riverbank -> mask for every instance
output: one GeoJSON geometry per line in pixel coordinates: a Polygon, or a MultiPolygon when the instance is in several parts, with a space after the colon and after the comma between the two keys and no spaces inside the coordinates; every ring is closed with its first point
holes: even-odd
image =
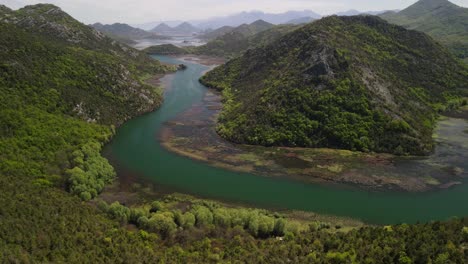
{"type": "Polygon", "coordinates": [[[216,207],[234,209],[244,209],[251,210],[255,209],[266,210],[269,215],[276,215],[285,219],[290,223],[296,225],[300,231],[308,231],[310,224],[319,223],[327,226],[328,232],[346,232],[366,226],[372,226],[357,219],[336,216],[296,210],[262,207],[255,207],[246,203],[239,203],[217,199],[216,200],[172,191],[157,184],[139,177],[126,175],[124,180],[125,184],[120,180],[109,186],[99,195],[99,199],[92,202],[96,207],[99,201],[103,201],[109,204],[117,202],[129,208],[142,208],[150,206],[151,203],[157,201],[163,204],[170,204],[170,208],[183,209],[197,203],[210,204],[215,204],[216,207]],[[130,177],[134,178],[129,181],[130,177]]]}
{"type": "MultiPolygon", "coordinates": [[[[204,162],[216,167],[241,172],[273,177],[284,177],[309,183],[330,184],[343,184],[368,190],[381,191],[425,192],[440,189],[446,189],[460,184],[463,179],[467,177],[465,169],[458,166],[453,166],[450,160],[437,161],[437,153],[427,157],[398,157],[387,154],[366,153],[343,150],[250,146],[230,143],[220,137],[216,132],[216,119],[222,108],[221,95],[213,90],[208,90],[205,95],[202,102],[193,106],[165,124],[158,137],[163,147],[170,151],[195,160],[204,162]],[[416,171],[404,171],[410,163],[422,170],[416,171]]],[[[443,119],[434,134],[439,135],[441,129],[449,130],[446,126],[457,128],[465,122],[453,117],[443,119]]],[[[450,143],[450,137],[438,145],[439,150],[448,151],[444,146],[450,143]]],[[[204,60],[191,56],[192,60],[198,62],[204,60]]]]}
{"type": "MultiPolygon", "coordinates": [[[[159,110],[133,119],[118,128],[115,136],[110,144],[105,147],[105,155],[115,168],[122,168],[129,173],[122,189],[129,188],[142,180],[153,183],[156,191],[160,193],[183,193],[210,200],[223,201],[244,206],[258,208],[269,208],[273,211],[288,210],[314,212],[321,215],[334,215],[347,218],[360,219],[365,223],[378,224],[415,223],[436,220],[446,220],[454,216],[463,216],[468,213],[467,208],[458,205],[468,203],[468,188],[466,184],[454,186],[447,190],[414,193],[397,191],[370,191],[364,188],[357,188],[352,184],[339,184],[327,182],[320,184],[309,184],[286,175],[269,176],[267,171],[262,171],[269,177],[223,169],[182,155],[177,155],[163,147],[159,139],[165,127],[181,129],[185,133],[202,133],[211,129],[199,121],[201,116],[208,117],[205,111],[219,108],[212,99],[215,94],[199,83],[198,79],[209,67],[187,61],[183,61],[165,56],[156,57],[165,62],[175,64],[185,63],[188,67],[184,70],[176,72],[170,84],[170,89],[165,90],[165,102],[159,110]],[[188,126],[177,121],[181,115],[186,115],[193,126],[188,126]],[[189,112],[195,113],[197,108],[198,118],[191,119],[189,112]],[[193,132],[192,127],[199,127],[193,132]]],[[[451,143],[452,138],[465,138],[449,134],[447,143],[442,145],[430,159],[396,159],[388,165],[386,158],[371,160],[380,166],[368,166],[371,161],[367,160],[357,171],[372,175],[378,175],[382,172],[401,178],[417,176],[434,184],[439,184],[435,179],[446,177],[456,171],[455,166],[466,170],[466,161],[468,152],[463,144],[451,143]]],[[[325,150],[320,150],[315,159],[306,162],[329,162],[330,166],[315,168],[332,172],[348,169],[333,165],[337,158],[325,150]]],[[[440,138],[443,143],[448,130],[454,135],[464,134],[466,122],[461,122],[441,126],[440,138]]],[[[302,156],[294,157],[288,149],[280,149],[276,154],[286,158],[287,163],[300,168],[304,164],[296,160],[307,154],[305,149],[302,156]]],[[[207,140],[199,145],[218,147],[212,137],[200,137],[207,140]]],[[[250,155],[235,156],[247,160],[256,168],[256,160],[250,155]]],[[[353,155],[340,150],[341,160],[352,159],[353,155]]],[[[463,181],[463,174],[452,177],[463,181]]],[[[282,158],[277,162],[282,165],[286,159],[282,158]]],[[[272,155],[263,151],[258,155],[272,155]]],[[[274,166],[265,166],[267,170],[274,166]]],[[[233,144],[225,142],[229,147],[233,144]]]]}
{"type": "MultiPolygon", "coordinates": [[[[220,199],[213,200],[206,197],[181,193],[176,189],[161,185],[149,179],[140,173],[122,166],[114,156],[110,148],[106,148],[104,154],[114,166],[118,176],[114,183],[105,187],[104,191],[100,194],[98,200],[104,201],[109,204],[117,202],[130,208],[141,207],[145,207],[155,201],[177,200],[177,204],[172,202],[173,207],[182,207],[195,202],[217,203],[222,207],[244,209],[252,208],[252,205],[248,203],[236,202],[220,199]]],[[[300,230],[308,230],[310,223],[319,223],[326,224],[328,232],[345,232],[368,225],[363,222],[356,219],[296,210],[291,210],[283,208],[271,207],[261,207],[267,209],[272,214],[279,214],[300,227],[300,230]]],[[[175,73],[155,75],[145,79],[148,84],[159,88],[166,93],[171,91],[175,73]]],[[[190,56],[181,56],[176,58],[184,62],[195,63],[207,66],[211,68],[221,63],[223,59],[217,58],[190,56]]],[[[97,206],[98,203],[95,201],[91,203],[97,206]]]]}

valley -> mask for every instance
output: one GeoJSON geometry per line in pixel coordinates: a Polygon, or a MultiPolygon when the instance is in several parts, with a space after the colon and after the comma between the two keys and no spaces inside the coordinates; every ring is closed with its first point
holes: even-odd
{"type": "Polygon", "coordinates": [[[468,255],[468,97],[468,67],[466,60],[466,8],[444,0],[420,0],[406,8],[402,4],[364,1],[350,5],[340,0],[341,8],[327,2],[315,7],[305,0],[299,3],[251,1],[249,7],[268,11],[247,10],[239,4],[180,1],[111,4],[56,0],[53,4],[26,5],[28,1],[10,0],[0,4],[0,263],[416,263],[468,263],[468,255]],[[393,10],[362,12],[357,10],[393,10]]]}
{"type": "MultiPolygon", "coordinates": [[[[298,150],[263,148],[233,145],[216,136],[213,119],[218,109],[213,93],[199,84],[197,80],[208,67],[187,60],[181,61],[166,57],[157,57],[161,61],[175,64],[184,63],[188,65],[188,69],[177,73],[166,81],[166,102],[160,110],[151,114],[132,120],[120,128],[112,142],[105,151],[117,166],[137,174],[143,178],[157,183],[159,188],[197,195],[208,198],[213,198],[269,208],[303,210],[317,213],[355,218],[371,223],[388,224],[403,222],[410,223],[428,219],[446,219],[457,214],[464,214],[464,208],[457,205],[462,201],[467,188],[466,184],[436,191],[425,192],[418,194],[401,192],[398,188],[398,181],[408,191],[426,191],[434,187],[430,183],[437,182],[436,178],[430,179],[431,175],[446,180],[447,187],[455,183],[465,182],[466,176],[464,158],[460,153],[466,153],[465,144],[458,151],[443,145],[457,146],[458,142],[442,141],[435,155],[423,160],[419,159],[397,160],[387,155],[373,156],[343,151],[323,150],[298,150]],[[350,186],[323,184],[334,180],[324,179],[319,176],[298,176],[301,165],[308,168],[314,168],[305,161],[319,157],[323,159],[338,162],[337,156],[359,156],[351,159],[344,158],[344,162],[358,163],[363,161],[363,165],[353,168],[356,175],[362,174],[365,180],[359,183],[359,177],[355,177],[354,185],[367,187],[361,189],[350,186]],[[457,176],[449,171],[461,165],[462,174],[457,176]],[[320,197],[336,197],[326,202],[315,203],[310,201],[320,200],[320,197]],[[271,151],[278,151],[278,155],[284,156],[278,160],[272,159],[271,151]],[[374,175],[386,175],[392,175],[386,179],[382,176],[378,182],[374,175]],[[187,157],[182,157],[169,153],[165,148],[187,157]],[[301,153],[304,160],[299,159],[294,151],[301,153]],[[382,185],[379,193],[368,189],[380,190],[378,185],[382,185]],[[305,155],[302,151],[309,152],[309,158],[305,155]],[[200,164],[197,160],[202,161],[208,164],[200,164]],[[285,164],[289,158],[291,164],[285,164]],[[361,204],[366,204],[364,211],[361,204]],[[388,185],[394,190],[388,190],[388,185]],[[284,177],[290,174],[295,176],[284,177]]],[[[318,161],[316,174],[326,176],[341,166],[318,161]]],[[[442,123],[439,132],[445,133],[443,126],[460,126],[457,138],[465,142],[465,134],[459,131],[466,130],[467,122],[452,120],[456,122],[442,123]]],[[[440,186],[443,187],[444,183],[436,183],[440,186]]],[[[334,174],[331,178],[339,177],[334,174]]]]}

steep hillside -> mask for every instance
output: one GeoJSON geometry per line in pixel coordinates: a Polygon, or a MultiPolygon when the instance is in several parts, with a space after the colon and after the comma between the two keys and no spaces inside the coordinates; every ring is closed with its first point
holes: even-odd
{"type": "MultiPolygon", "coordinates": [[[[57,262],[82,263],[86,259],[98,262],[116,262],[126,258],[124,252],[140,239],[118,229],[118,223],[108,220],[96,209],[80,201],[95,198],[115,177],[114,169],[100,154],[101,146],[114,134],[114,125],[119,125],[129,118],[153,109],[160,105],[162,98],[158,89],[143,83],[140,79],[144,75],[162,73],[168,69],[144,54],[116,42],[75,20],[54,5],[36,5],[13,11],[0,5],[0,124],[0,203],[6,205],[0,211],[0,260],[8,262],[57,262]],[[105,239],[120,241],[115,249],[118,253],[110,253],[105,239]]],[[[151,252],[134,250],[133,256],[152,256],[151,252]]]]}
{"type": "Polygon", "coordinates": [[[16,25],[18,27],[35,34],[39,33],[44,35],[48,38],[62,42],[68,45],[75,46],[119,57],[124,65],[129,68],[136,68],[141,71],[156,71],[161,68],[160,64],[156,61],[151,59],[143,53],[131,48],[112,39],[106,36],[102,33],[90,27],[79,22],[64,12],[58,7],[48,4],[39,4],[31,6],[27,6],[16,11],[12,11],[5,7],[0,9],[0,22],[16,25]]]}
{"type": "Polygon", "coordinates": [[[392,23],[403,26],[407,28],[425,32],[449,48],[456,56],[466,60],[468,59],[468,8],[460,7],[446,0],[420,0],[411,6],[399,12],[388,12],[381,15],[381,17],[392,23]]]}
{"type": "Polygon", "coordinates": [[[0,30],[0,102],[0,150],[2,157],[0,175],[30,176],[30,180],[44,185],[63,184],[72,192],[87,200],[95,196],[113,177],[113,168],[99,154],[101,144],[109,139],[113,132],[112,125],[119,125],[130,118],[156,108],[161,104],[162,98],[159,89],[141,82],[142,75],[161,73],[168,70],[144,54],[127,47],[118,44],[73,19],[56,7],[51,5],[30,6],[15,12],[3,8],[0,30]],[[68,171],[75,166],[80,169],[68,171]],[[143,61],[149,65],[138,65],[143,61]]]}
{"type": "Polygon", "coordinates": [[[460,97],[468,94],[468,70],[440,45],[424,34],[389,24],[380,18],[370,16],[342,17],[332,16],[307,25],[263,47],[249,50],[242,56],[231,61],[207,74],[201,81],[208,86],[223,90],[225,105],[219,120],[218,133],[227,139],[240,143],[271,145],[341,148],[355,150],[386,152],[400,154],[428,154],[432,149],[432,131],[436,117],[435,110],[462,103],[460,97]]]}

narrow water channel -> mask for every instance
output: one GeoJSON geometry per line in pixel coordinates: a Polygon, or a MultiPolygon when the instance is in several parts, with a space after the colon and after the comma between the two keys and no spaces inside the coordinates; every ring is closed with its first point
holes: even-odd
{"type": "MultiPolygon", "coordinates": [[[[160,109],[152,113],[133,119],[119,128],[114,139],[106,148],[106,153],[111,153],[113,162],[155,183],[175,190],[205,197],[245,203],[261,207],[301,210],[332,215],[351,217],[375,224],[412,223],[419,221],[444,220],[456,216],[468,216],[468,184],[463,184],[449,189],[423,193],[381,192],[369,192],[359,189],[307,184],[286,179],[264,177],[243,173],[228,171],[170,153],[160,146],[158,139],[158,132],[164,123],[196,103],[200,103],[207,89],[198,82],[199,78],[208,67],[192,62],[183,62],[188,66],[188,70],[176,72],[171,78],[171,86],[165,93],[165,102],[160,109]]],[[[410,170],[417,169],[421,161],[415,161],[414,166],[406,161],[404,168],[410,170]]],[[[182,62],[168,57],[156,57],[162,61],[177,64],[182,62]]],[[[460,162],[462,167],[468,166],[468,160],[460,162]]],[[[466,145],[468,134],[461,142],[466,145]]],[[[467,129],[467,124],[462,124],[462,128],[467,129]]]]}

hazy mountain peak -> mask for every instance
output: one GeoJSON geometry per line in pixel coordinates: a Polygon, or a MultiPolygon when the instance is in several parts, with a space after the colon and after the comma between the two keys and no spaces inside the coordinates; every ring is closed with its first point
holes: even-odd
{"type": "Polygon", "coordinates": [[[359,11],[355,9],[351,9],[349,10],[348,10],[344,12],[340,12],[336,13],[336,15],[341,16],[349,16],[358,15],[362,13],[362,12],[359,11]]]}
{"type": "Polygon", "coordinates": [[[175,27],[175,29],[196,29],[193,25],[188,22],[184,22],[175,27]]]}
{"type": "Polygon", "coordinates": [[[252,23],[250,24],[252,25],[257,26],[261,25],[262,27],[263,25],[270,26],[273,24],[269,23],[262,19],[258,19],[260,20],[257,20],[252,23]]]}
{"type": "Polygon", "coordinates": [[[169,25],[163,22],[164,23],[160,23],[159,25],[156,26],[159,27],[164,27],[171,28],[169,25]]]}
{"type": "Polygon", "coordinates": [[[160,23],[152,29],[151,28],[150,32],[154,32],[159,34],[163,34],[165,33],[173,30],[174,29],[165,23],[160,23]]]}

